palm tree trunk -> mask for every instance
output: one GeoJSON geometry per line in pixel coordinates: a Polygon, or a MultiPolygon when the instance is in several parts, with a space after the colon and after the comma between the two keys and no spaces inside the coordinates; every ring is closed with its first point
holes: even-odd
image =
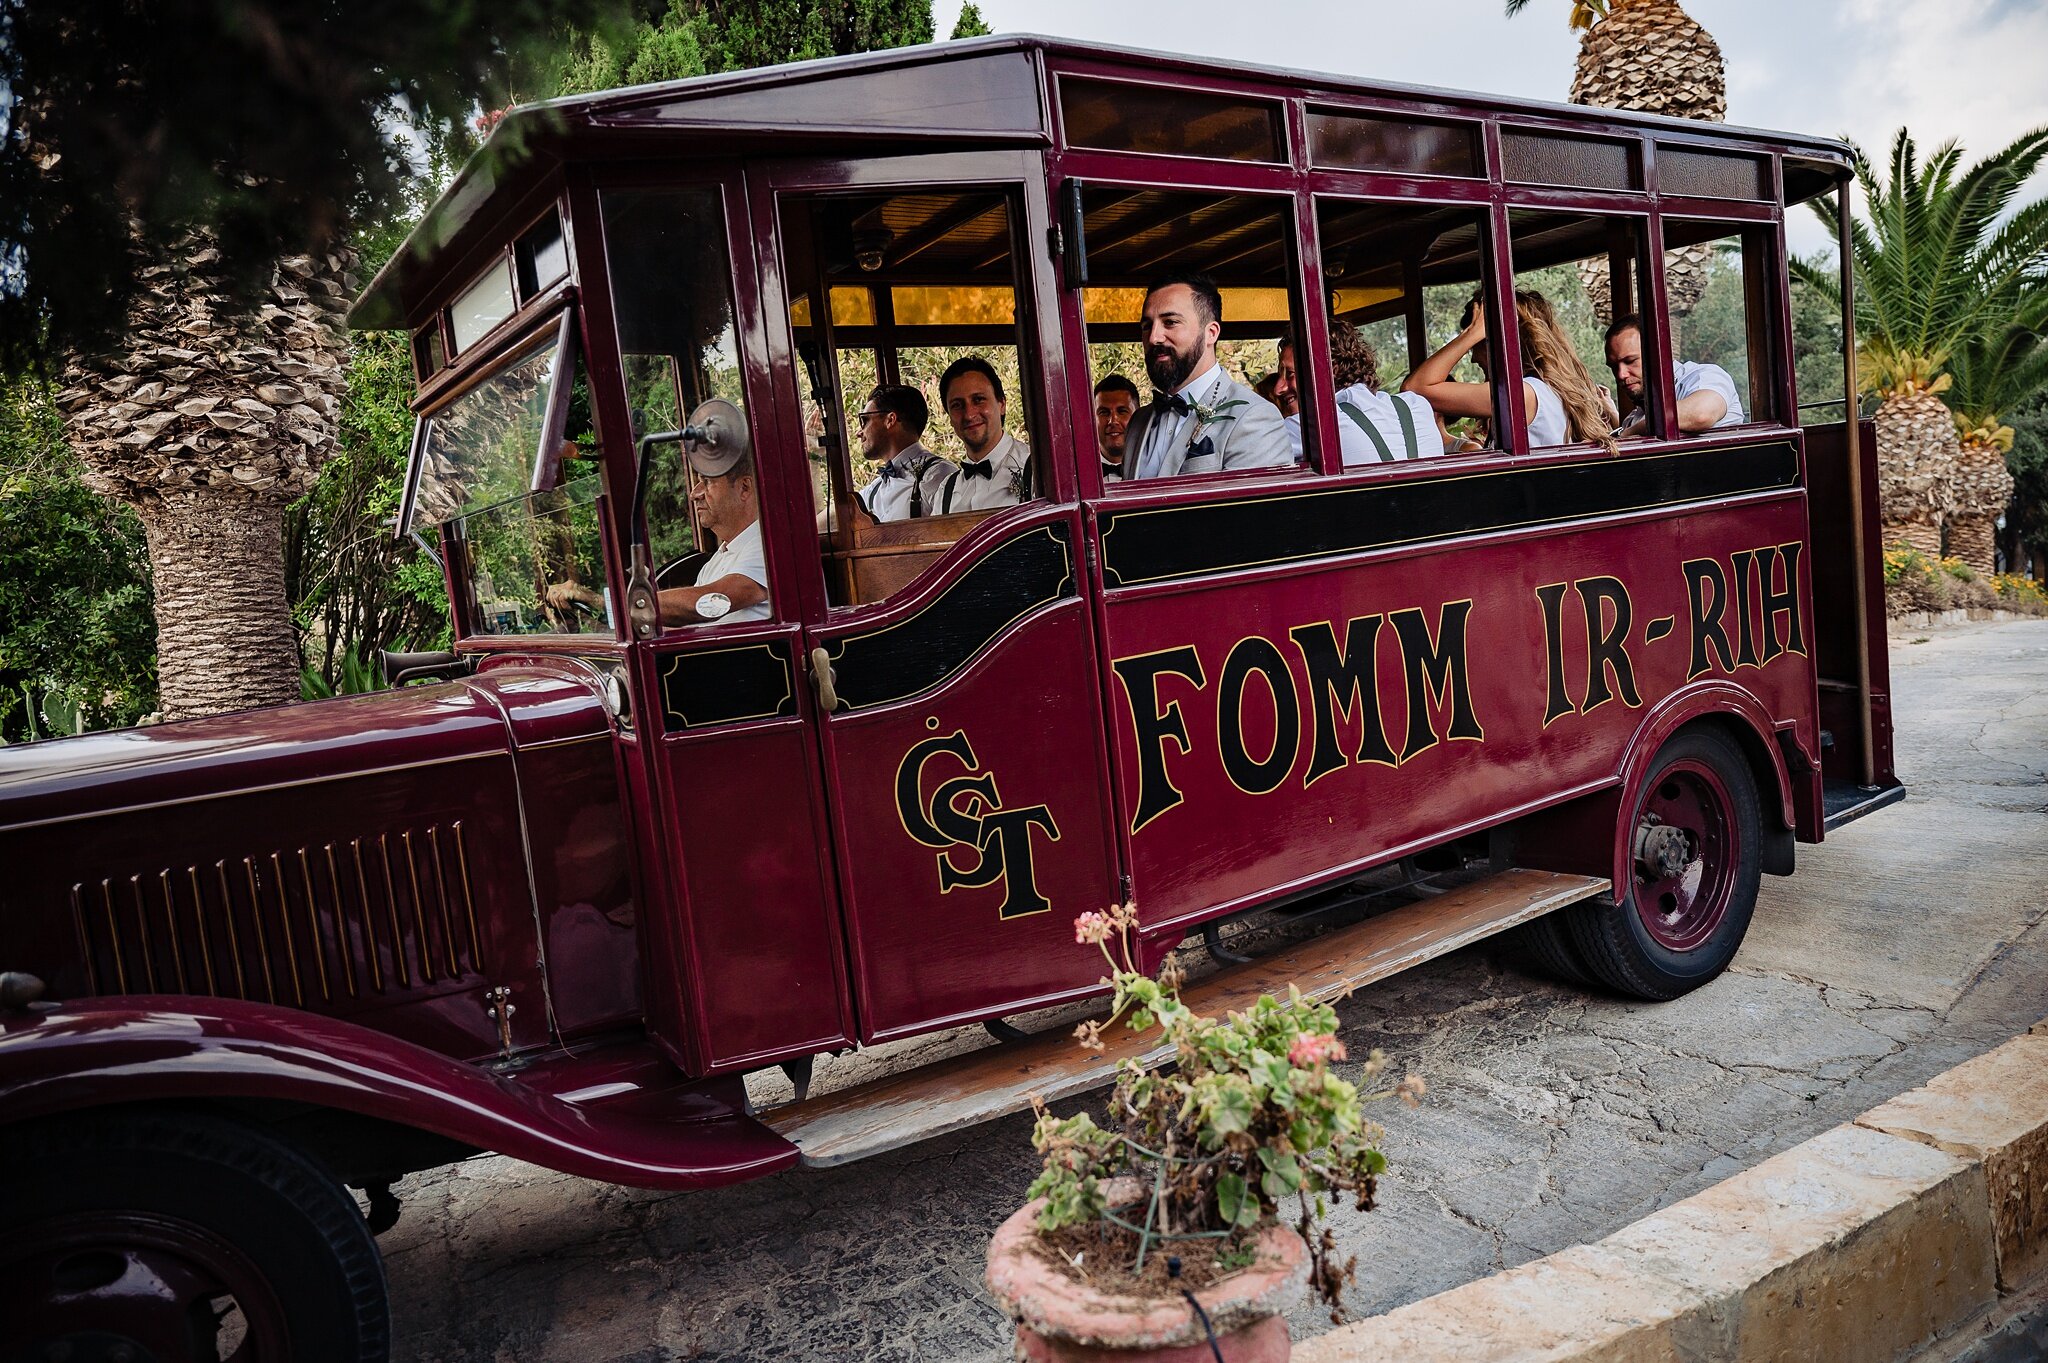
{"type": "Polygon", "coordinates": [[[146,534],[154,575],[155,611],[159,627],[159,686],[163,713],[174,719],[300,699],[299,665],[280,551],[285,502],[213,486],[200,486],[140,501],[137,508],[146,534]]]}

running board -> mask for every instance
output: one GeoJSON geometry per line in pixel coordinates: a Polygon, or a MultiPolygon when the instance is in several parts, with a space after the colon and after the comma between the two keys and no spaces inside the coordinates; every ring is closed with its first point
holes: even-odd
{"type": "MultiPolygon", "coordinates": [[[[1110,1082],[1121,1059],[1136,1056],[1166,1058],[1155,1031],[1135,1034],[1120,1025],[1104,1034],[1102,1052],[1083,1051],[1064,1029],[1016,1043],[996,1045],[758,1114],[759,1120],[798,1146],[804,1164],[827,1168],[1030,1108],[1034,1096],[1050,1103],[1110,1082]]],[[[1262,994],[1283,994],[1291,982],[1310,998],[1329,1000],[1611,888],[1606,879],[1514,868],[1220,972],[1183,990],[1183,1000],[1198,1013],[1216,1016],[1250,1007],[1262,994]]]]}

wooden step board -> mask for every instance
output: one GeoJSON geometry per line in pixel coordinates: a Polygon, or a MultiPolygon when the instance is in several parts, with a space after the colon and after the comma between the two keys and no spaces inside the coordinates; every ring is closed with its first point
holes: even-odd
{"type": "MultiPolygon", "coordinates": [[[[1029,1108],[1033,1095],[1051,1103],[1109,1082],[1122,1058],[1159,1052],[1157,1029],[1137,1034],[1119,1025],[1104,1034],[1104,1051],[1085,1052],[1065,1029],[960,1055],[758,1114],[760,1120],[800,1147],[804,1164],[821,1167],[841,1164],[1029,1108]]],[[[1263,993],[1282,994],[1292,982],[1306,995],[1326,1001],[1610,888],[1604,879],[1514,868],[1218,973],[1184,989],[1182,998],[1195,1012],[1215,1016],[1252,1006],[1263,993]]]]}

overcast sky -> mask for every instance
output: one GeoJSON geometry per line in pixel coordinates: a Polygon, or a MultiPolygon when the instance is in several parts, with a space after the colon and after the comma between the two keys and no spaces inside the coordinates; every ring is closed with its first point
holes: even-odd
{"type": "MultiPolygon", "coordinates": [[[[1685,10],[1719,40],[1727,63],[1731,123],[1854,139],[1880,158],[1898,125],[1910,127],[1924,153],[1948,138],[1959,138],[1969,159],[1988,154],[2028,129],[2048,125],[2048,0],[1686,0],[1685,10]]],[[[1569,87],[1579,38],[1567,25],[1568,0],[1537,0],[1510,22],[1497,0],[979,0],[984,17],[995,32],[1031,32],[1334,73],[1562,101],[1569,87]]],[[[1827,236],[1803,210],[1792,222],[1795,250],[1811,250],[1827,236]]],[[[950,33],[958,0],[936,0],[939,34],[950,33]]]]}

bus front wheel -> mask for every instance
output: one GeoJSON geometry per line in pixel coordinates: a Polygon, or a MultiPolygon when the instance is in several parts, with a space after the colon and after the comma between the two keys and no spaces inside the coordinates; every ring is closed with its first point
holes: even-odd
{"type": "Polygon", "coordinates": [[[1651,1000],[1673,999],[1711,980],[1727,968],[1747,931],[1761,882],[1761,802],[1746,757],[1732,739],[1712,729],[1693,729],[1674,736],[1658,753],[1626,817],[1630,852],[1628,892],[1620,901],[1589,904],[1566,916],[1572,941],[1587,968],[1604,983],[1624,993],[1651,1000]]]}
{"type": "Polygon", "coordinates": [[[10,1322],[1,1358],[95,1360],[193,1360],[200,1363],[385,1363],[390,1348],[385,1279],[376,1245],[352,1197],[319,1164],[256,1127],[206,1113],[176,1109],[110,1109],[5,1130],[0,1140],[9,1157],[0,1174],[0,1318],[10,1322]]]}

